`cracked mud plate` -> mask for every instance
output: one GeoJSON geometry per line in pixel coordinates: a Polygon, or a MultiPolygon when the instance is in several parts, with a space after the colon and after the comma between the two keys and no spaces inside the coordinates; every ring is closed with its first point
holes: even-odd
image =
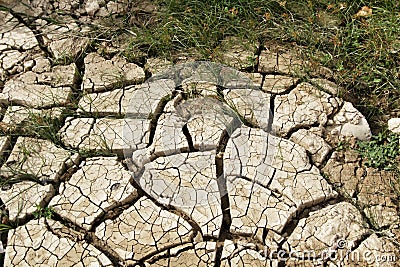
{"type": "MultiPolygon", "coordinates": [[[[174,66],[159,59],[148,59],[145,68],[122,57],[92,48],[89,54],[82,53],[89,44],[84,23],[78,22],[80,18],[94,20],[108,11],[117,14],[123,11],[120,1],[33,1],[35,7],[29,11],[27,1],[5,1],[15,13],[0,11],[5,26],[0,30],[0,100],[1,126],[0,147],[2,187],[0,193],[3,227],[12,227],[0,235],[4,250],[4,266],[277,266],[362,266],[379,263],[383,266],[395,266],[398,248],[396,242],[381,233],[374,233],[369,214],[378,214],[376,223],[392,233],[398,220],[396,206],[384,187],[387,178],[384,173],[363,172],[358,158],[350,153],[333,151],[338,142],[350,137],[365,141],[371,134],[367,121],[353,105],[337,97],[338,86],[317,76],[306,80],[300,70],[304,63],[288,50],[280,53],[263,49],[259,55],[258,73],[245,73],[212,62],[193,62],[174,66]],[[45,19],[35,19],[34,29],[22,14],[45,13],[52,8],[78,12],[57,28],[45,19]],[[373,206],[356,206],[348,196],[369,203],[373,206]],[[155,69],[164,69],[156,75],[155,69]],[[143,82],[150,72],[151,78],[143,82]]],[[[236,55],[228,52],[226,60],[236,55]]],[[[248,51],[244,55],[254,55],[248,51]]]]}

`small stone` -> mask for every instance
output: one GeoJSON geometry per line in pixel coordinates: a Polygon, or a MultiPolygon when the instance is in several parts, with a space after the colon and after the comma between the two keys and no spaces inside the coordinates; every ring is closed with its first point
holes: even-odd
{"type": "Polygon", "coordinates": [[[353,16],[357,18],[361,17],[365,17],[373,15],[372,14],[372,8],[371,8],[367,6],[364,6],[353,16]]]}
{"type": "Polygon", "coordinates": [[[400,118],[391,118],[390,120],[389,118],[388,125],[388,129],[394,133],[400,133],[400,118]]]}
{"type": "Polygon", "coordinates": [[[363,115],[349,102],[344,102],[343,106],[337,114],[333,118],[333,120],[327,128],[327,132],[329,132],[333,139],[336,135],[340,139],[346,137],[354,137],[359,140],[368,140],[371,138],[372,134],[367,121],[363,115]]]}
{"type": "Polygon", "coordinates": [[[53,3],[53,5],[55,10],[70,11],[72,11],[78,8],[79,6],[79,0],[60,0],[53,3]]]}
{"type": "MultiPolygon", "coordinates": [[[[105,6],[101,7],[95,12],[96,17],[109,17],[111,14],[110,13],[105,6]]],[[[91,16],[93,16],[92,14],[91,16]]]]}
{"type": "Polygon", "coordinates": [[[35,61],[33,60],[30,60],[26,61],[23,63],[24,71],[28,71],[32,70],[32,69],[35,65],[35,61]]]}
{"type": "Polygon", "coordinates": [[[114,15],[119,14],[125,11],[126,11],[126,5],[124,5],[124,3],[110,1],[110,2],[107,3],[106,7],[108,14],[112,14],[114,15]]]}

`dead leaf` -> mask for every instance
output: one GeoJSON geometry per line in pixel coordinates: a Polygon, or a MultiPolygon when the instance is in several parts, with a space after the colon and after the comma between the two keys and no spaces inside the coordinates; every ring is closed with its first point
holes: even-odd
{"type": "Polygon", "coordinates": [[[266,12],[263,16],[264,20],[268,21],[269,20],[271,19],[271,14],[267,12],[267,14],[266,12]]]}
{"type": "Polygon", "coordinates": [[[234,16],[238,14],[238,10],[234,7],[233,7],[227,11],[229,12],[229,13],[234,16]]]}
{"type": "Polygon", "coordinates": [[[346,3],[340,3],[339,5],[339,9],[342,10],[346,8],[347,7],[346,3]]]}
{"type": "Polygon", "coordinates": [[[280,1],[278,2],[280,6],[285,7],[286,5],[286,1],[280,1]]]}
{"type": "Polygon", "coordinates": [[[371,8],[367,6],[363,6],[355,15],[356,18],[361,17],[366,17],[372,15],[372,8],[371,8]]]}
{"type": "Polygon", "coordinates": [[[329,10],[334,8],[336,6],[333,4],[328,4],[326,9],[329,10]]]}

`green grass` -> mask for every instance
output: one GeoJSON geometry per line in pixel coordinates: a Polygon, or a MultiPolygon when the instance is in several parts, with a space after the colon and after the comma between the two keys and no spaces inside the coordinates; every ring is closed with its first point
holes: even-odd
{"type": "Polygon", "coordinates": [[[135,8],[139,2],[135,1],[120,22],[107,27],[103,34],[109,39],[124,39],[125,44],[122,54],[133,61],[137,55],[164,57],[175,62],[182,55],[196,59],[211,60],[215,59],[221,41],[234,36],[245,43],[262,45],[266,42],[274,42],[294,44],[300,48],[302,54],[312,62],[324,65],[334,71],[334,81],[343,87],[341,95],[350,100],[364,113],[376,132],[383,129],[386,122],[384,115],[388,115],[391,111],[400,112],[400,26],[400,4],[397,0],[375,1],[330,1],[326,0],[312,1],[302,0],[298,1],[224,0],[187,1],[169,0],[156,0],[143,3],[155,7],[152,12],[135,8]],[[357,12],[364,6],[372,7],[372,15],[364,17],[356,17],[357,12]]]}
{"type": "Polygon", "coordinates": [[[53,216],[55,211],[54,212],[54,208],[51,206],[46,207],[42,207],[39,205],[36,206],[36,211],[34,212],[33,213],[35,219],[45,218],[48,219],[52,219],[53,216]]]}
{"type": "Polygon", "coordinates": [[[265,27],[258,28],[263,15],[271,6],[270,4],[264,5],[264,7],[259,9],[261,1],[248,1],[244,2],[236,1],[229,1],[209,0],[207,1],[154,1],[159,7],[159,12],[155,13],[155,18],[152,23],[145,25],[134,25],[131,30],[137,34],[129,47],[133,50],[140,49],[151,55],[164,56],[168,58],[173,58],[176,54],[183,53],[194,54],[203,59],[207,59],[213,54],[214,50],[225,37],[232,36],[256,41],[265,27]]]}
{"type": "Polygon", "coordinates": [[[359,147],[358,150],[361,155],[365,160],[364,164],[368,167],[371,167],[379,169],[395,171],[400,169],[400,163],[397,161],[400,156],[400,149],[399,142],[400,138],[398,134],[387,133],[381,133],[377,135],[372,137],[373,138],[369,141],[358,142],[359,147]]]}

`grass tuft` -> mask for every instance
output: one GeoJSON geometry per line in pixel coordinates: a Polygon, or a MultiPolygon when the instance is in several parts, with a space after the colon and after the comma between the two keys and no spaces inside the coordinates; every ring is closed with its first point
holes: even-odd
{"type": "Polygon", "coordinates": [[[224,40],[233,37],[245,43],[262,45],[267,42],[292,43],[301,49],[302,54],[313,63],[321,64],[333,70],[335,82],[344,88],[341,94],[356,105],[367,117],[376,133],[383,129],[388,115],[394,112],[400,117],[400,33],[400,4],[397,0],[375,1],[356,1],[352,0],[338,1],[320,0],[316,1],[304,0],[297,1],[225,0],[186,1],[168,0],[133,1],[117,24],[113,18],[113,30],[103,31],[104,39],[123,41],[122,54],[133,61],[139,55],[147,57],[163,57],[175,62],[183,56],[200,60],[214,60],[224,40]]]}
{"type": "Polygon", "coordinates": [[[399,170],[400,166],[398,159],[400,155],[400,151],[399,142],[400,138],[397,134],[391,133],[381,133],[377,135],[372,137],[372,140],[358,143],[359,147],[358,150],[364,159],[366,160],[364,164],[368,167],[371,167],[383,170],[399,170]]]}

